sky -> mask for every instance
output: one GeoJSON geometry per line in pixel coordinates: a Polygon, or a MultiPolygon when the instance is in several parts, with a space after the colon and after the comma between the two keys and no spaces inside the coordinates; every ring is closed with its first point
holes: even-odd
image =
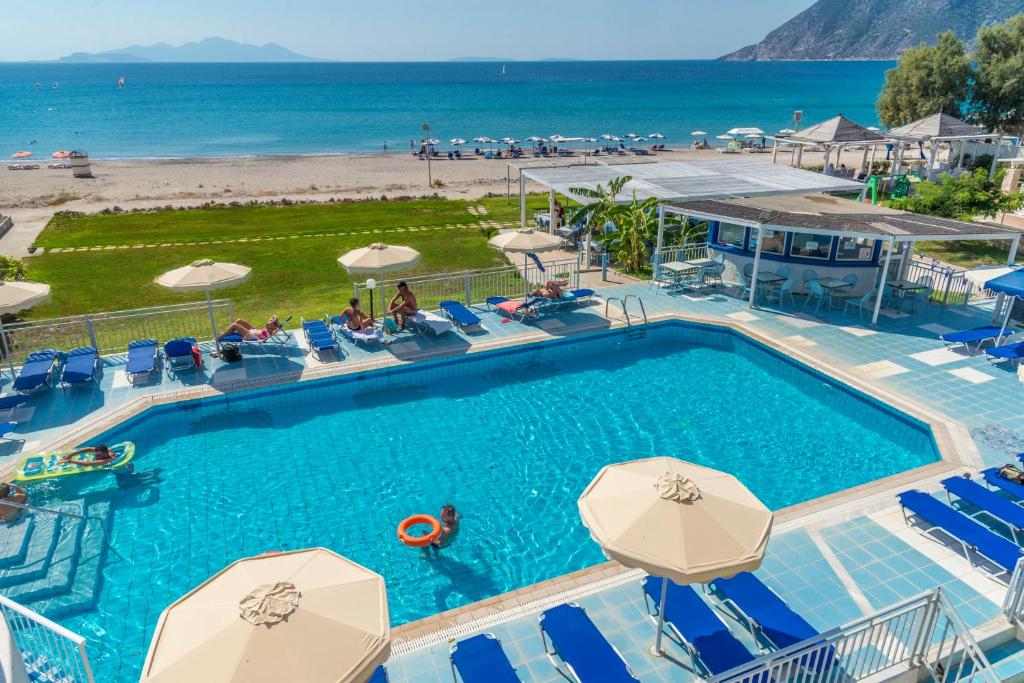
{"type": "Polygon", "coordinates": [[[53,59],[72,52],[93,52],[155,42],[182,43],[216,35],[257,45],[272,41],[311,57],[348,61],[436,61],[469,56],[525,60],[551,58],[600,59],[710,59],[762,39],[766,33],[812,4],[813,0],[631,0],[170,0],[0,0],[4,37],[0,44],[0,61],[53,59]]]}

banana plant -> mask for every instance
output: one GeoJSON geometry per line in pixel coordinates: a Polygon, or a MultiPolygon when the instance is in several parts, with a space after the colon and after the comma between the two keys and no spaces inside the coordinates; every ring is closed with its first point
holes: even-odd
{"type": "Polygon", "coordinates": [[[610,180],[607,186],[599,185],[593,189],[584,187],[570,188],[570,193],[577,197],[593,200],[573,208],[568,218],[570,226],[579,222],[584,222],[585,245],[585,263],[589,265],[591,238],[602,236],[606,223],[611,220],[610,215],[617,206],[617,199],[626,185],[632,180],[632,176],[623,176],[610,180]]]}

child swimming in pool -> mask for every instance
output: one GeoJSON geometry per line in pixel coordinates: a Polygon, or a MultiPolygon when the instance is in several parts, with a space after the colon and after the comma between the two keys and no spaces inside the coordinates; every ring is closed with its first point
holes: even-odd
{"type": "Polygon", "coordinates": [[[442,527],[439,537],[431,544],[436,548],[441,548],[451,543],[457,534],[459,529],[459,521],[461,516],[452,504],[446,504],[442,507],[441,514],[441,523],[442,527]]]}

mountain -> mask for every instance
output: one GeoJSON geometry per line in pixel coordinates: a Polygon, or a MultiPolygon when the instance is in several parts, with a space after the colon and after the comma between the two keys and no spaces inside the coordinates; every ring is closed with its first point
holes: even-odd
{"type": "Polygon", "coordinates": [[[1024,0],[818,0],[814,4],[770,33],[759,43],[745,47],[719,58],[725,60],[894,60],[904,50],[924,42],[933,43],[938,33],[951,30],[960,38],[970,41],[981,26],[999,22],[1024,11],[1024,0]]]}
{"type": "Polygon", "coordinates": [[[210,37],[197,42],[188,42],[178,46],[161,43],[145,46],[136,45],[124,48],[94,53],[77,52],[60,58],[59,62],[94,63],[158,62],[306,62],[319,60],[293,52],[275,43],[260,45],[242,43],[219,37],[210,37]]]}

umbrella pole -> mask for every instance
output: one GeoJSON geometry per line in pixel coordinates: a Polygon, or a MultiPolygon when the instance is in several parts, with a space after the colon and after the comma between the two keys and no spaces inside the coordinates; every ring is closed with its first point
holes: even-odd
{"type": "MultiPolygon", "coordinates": [[[[999,336],[997,339],[996,345],[1000,345],[1002,341],[1012,313],[1014,304],[1018,298],[1017,296],[1013,296],[1004,301],[1003,305],[1007,308],[1004,316],[1002,325],[999,336]]],[[[13,375],[13,369],[12,371],[12,377],[13,375]]]]}
{"type": "Polygon", "coordinates": [[[668,578],[663,577],[662,580],[663,581],[661,593],[660,604],[658,615],[658,621],[655,645],[651,650],[651,654],[657,657],[663,657],[664,653],[661,646],[664,628],[664,617],[667,593],[668,578]]]}
{"type": "Polygon", "coordinates": [[[206,289],[206,296],[209,314],[217,355],[220,356],[220,351],[219,334],[216,325],[210,290],[206,289]]]}
{"type": "Polygon", "coordinates": [[[524,304],[529,298],[529,286],[528,273],[529,255],[524,253],[524,268],[523,275],[525,283],[524,298],[524,304]]]}

